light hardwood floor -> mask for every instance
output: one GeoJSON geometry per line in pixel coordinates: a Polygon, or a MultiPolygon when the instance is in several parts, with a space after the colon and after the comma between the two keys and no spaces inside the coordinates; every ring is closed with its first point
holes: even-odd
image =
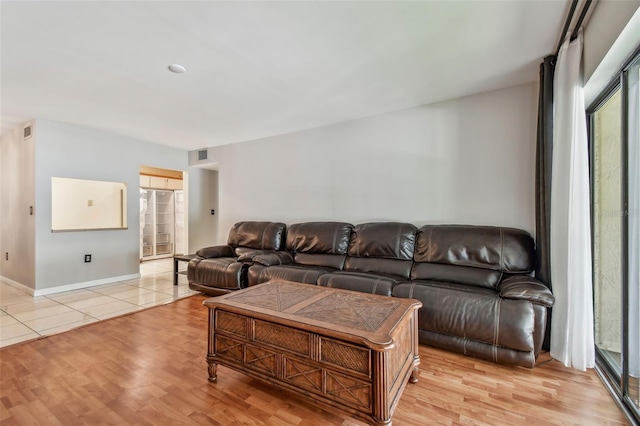
{"type": "MultiPolygon", "coordinates": [[[[176,302],[93,324],[71,331],[0,349],[0,421],[1,425],[127,425],[178,425],[201,424],[226,425],[364,425],[342,414],[323,411],[303,399],[223,367],[218,368],[218,383],[208,383],[206,359],[207,311],[202,305],[205,296],[193,296],[176,302]]],[[[593,370],[584,373],[566,368],[544,356],[539,366],[533,369],[505,367],[420,345],[421,371],[418,384],[408,384],[393,418],[393,425],[463,424],[468,425],[623,425],[628,424],[593,370]]]]}

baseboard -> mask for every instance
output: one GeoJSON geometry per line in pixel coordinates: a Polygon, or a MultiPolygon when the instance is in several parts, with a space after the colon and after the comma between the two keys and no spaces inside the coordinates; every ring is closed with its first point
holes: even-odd
{"type": "Polygon", "coordinates": [[[93,287],[106,284],[137,279],[141,277],[140,273],[133,274],[113,277],[108,278],[65,285],[42,289],[36,289],[34,292],[34,296],[41,296],[74,290],[93,287]]]}
{"type": "Polygon", "coordinates": [[[41,289],[34,289],[12,280],[5,277],[0,276],[1,279],[11,286],[21,290],[35,297],[40,296],[44,296],[62,292],[70,291],[80,289],[93,287],[106,284],[137,279],[141,277],[140,273],[125,275],[101,279],[64,285],[41,289]]]}
{"type": "Polygon", "coordinates": [[[1,280],[10,286],[17,289],[27,293],[33,296],[34,294],[34,289],[23,284],[8,278],[0,275],[0,280],[1,280]]]}

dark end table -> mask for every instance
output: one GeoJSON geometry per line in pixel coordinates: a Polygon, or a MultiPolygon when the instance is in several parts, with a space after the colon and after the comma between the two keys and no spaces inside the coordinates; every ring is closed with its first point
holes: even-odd
{"type": "Polygon", "coordinates": [[[174,265],[173,286],[178,285],[178,276],[181,274],[186,274],[186,271],[179,271],[178,266],[179,262],[188,262],[196,256],[195,254],[190,254],[186,255],[174,255],[173,257],[174,265]]]}

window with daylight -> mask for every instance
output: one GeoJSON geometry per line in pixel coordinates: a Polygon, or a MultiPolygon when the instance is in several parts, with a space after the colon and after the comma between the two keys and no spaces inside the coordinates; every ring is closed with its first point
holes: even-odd
{"type": "Polygon", "coordinates": [[[620,71],[618,78],[604,91],[588,112],[590,120],[591,182],[595,340],[598,368],[613,391],[632,415],[640,420],[640,347],[640,118],[640,54],[620,71]]]}

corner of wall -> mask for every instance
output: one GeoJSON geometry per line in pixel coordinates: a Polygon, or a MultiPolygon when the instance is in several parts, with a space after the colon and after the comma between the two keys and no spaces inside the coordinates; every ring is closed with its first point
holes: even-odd
{"type": "Polygon", "coordinates": [[[10,131],[4,134],[0,140],[0,275],[13,283],[17,283],[28,288],[35,288],[35,222],[32,208],[35,203],[35,143],[36,139],[34,119],[16,126],[10,131]],[[32,125],[32,132],[28,138],[24,138],[24,130],[28,125],[32,125]]]}

